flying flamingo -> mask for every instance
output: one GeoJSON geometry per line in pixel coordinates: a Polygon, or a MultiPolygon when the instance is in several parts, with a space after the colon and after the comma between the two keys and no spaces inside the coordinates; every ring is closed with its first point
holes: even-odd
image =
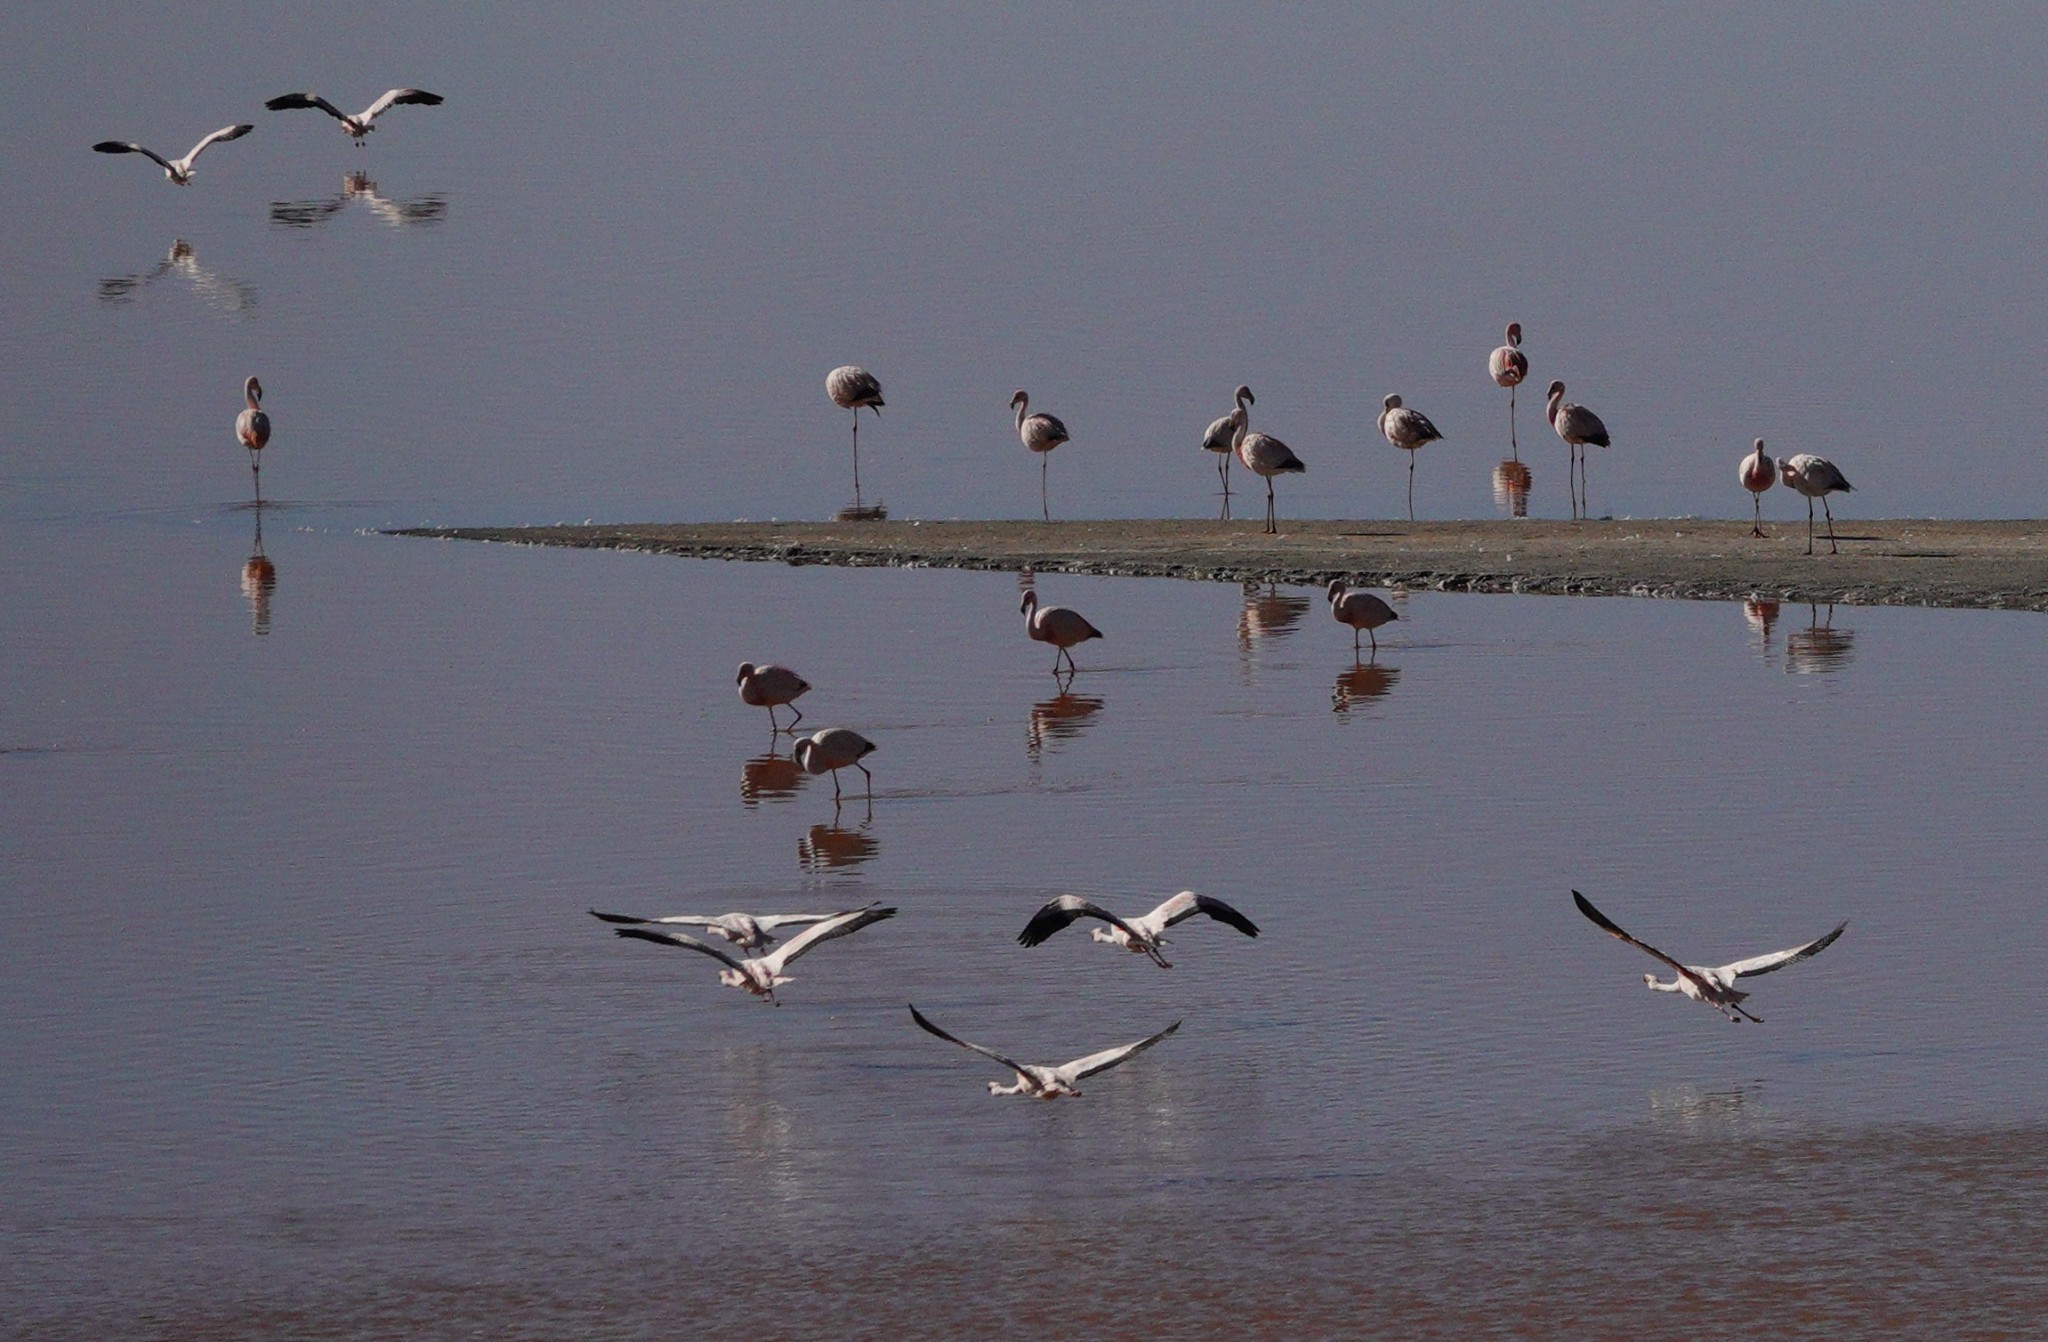
{"type": "Polygon", "coordinates": [[[723,985],[742,989],[776,1006],[775,988],[792,981],[782,971],[813,947],[825,941],[843,936],[895,915],[896,908],[871,906],[820,921],[783,944],[778,950],[763,955],[737,959],[720,948],[685,933],[658,931],[636,926],[614,928],[617,936],[641,939],[707,954],[728,967],[718,972],[723,985]]]}
{"type": "Polygon", "coordinates": [[[1354,654],[1359,653],[1358,636],[1360,630],[1372,635],[1373,652],[1377,654],[1376,629],[1399,618],[1397,614],[1384,600],[1364,589],[1348,587],[1341,579],[1331,579],[1326,592],[1334,620],[1354,628],[1354,654]]]}
{"type": "Polygon", "coordinates": [[[790,669],[776,664],[757,665],[747,662],[739,665],[736,681],[740,698],[748,705],[766,707],[770,714],[772,732],[788,731],[793,734],[803,715],[793,701],[811,689],[810,684],[790,669]],[[789,729],[780,728],[774,709],[780,705],[790,706],[794,715],[789,729]]]}
{"type": "Polygon", "coordinates": [[[1249,937],[1257,937],[1260,931],[1250,919],[1222,900],[1183,890],[1146,914],[1127,920],[1080,896],[1063,894],[1037,909],[1017,938],[1020,945],[1033,948],[1081,918],[1096,918],[1108,924],[1108,929],[1091,929],[1091,940],[1117,945],[1133,953],[1147,955],[1161,968],[1173,967],[1160,952],[1164,930],[1199,914],[1227,924],[1249,937]]]}
{"type": "Polygon", "coordinates": [[[1488,363],[1489,373],[1496,384],[1510,389],[1511,459],[1519,461],[1515,425],[1515,388],[1527,377],[1529,366],[1527,356],[1519,349],[1523,333],[1518,321],[1507,324],[1505,335],[1506,343],[1491,352],[1488,363]]]}
{"type": "Polygon", "coordinates": [[[1239,460],[1251,471],[1265,479],[1268,493],[1265,533],[1277,534],[1273,485],[1273,476],[1283,473],[1305,473],[1305,465],[1284,442],[1270,435],[1249,432],[1246,424],[1240,423],[1235,430],[1234,447],[1239,460]]]}
{"type": "Polygon", "coordinates": [[[749,951],[765,948],[778,940],[773,934],[777,929],[792,926],[810,926],[864,911],[861,909],[844,910],[834,913],[802,914],[754,914],[736,912],[719,915],[676,915],[652,918],[601,912],[591,909],[591,915],[606,923],[632,925],[675,925],[700,927],[707,933],[749,951]]]}
{"type": "Polygon", "coordinates": [[[1441,434],[1427,416],[1404,406],[1402,396],[1390,394],[1384,398],[1383,409],[1378,420],[1379,429],[1389,442],[1408,453],[1408,502],[1409,520],[1413,522],[1413,476],[1416,452],[1428,442],[1442,439],[1441,434]]]}
{"type": "Polygon", "coordinates": [[[859,768],[867,782],[867,795],[872,796],[872,775],[860,760],[877,748],[873,743],[854,731],[843,728],[827,728],[795,743],[793,753],[799,765],[813,776],[830,771],[834,777],[835,801],[840,797],[838,770],[849,766],[859,768]]]}
{"type": "Polygon", "coordinates": [[[1237,433],[1248,425],[1248,407],[1256,402],[1249,385],[1240,385],[1234,394],[1235,408],[1228,414],[1212,422],[1205,431],[1202,441],[1203,449],[1219,455],[1217,467],[1223,490],[1223,519],[1229,519],[1230,495],[1228,472],[1237,433]]]}
{"type": "Polygon", "coordinates": [[[94,151],[106,154],[136,153],[147,157],[162,167],[168,180],[178,186],[189,185],[197,158],[212,144],[240,138],[253,130],[253,124],[244,123],[219,129],[203,138],[180,160],[167,160],[153,151],[138,144],[130,142],[103,141],[92,145],[94,151]]]}
{"type": "Polygon", "coordinates": [[[1761,538],[1766,535],[1761,529],[1760,506],[1761,494],[1771,488],[1777,477],[1777,465],[1764,451],[1764,439],[1754,439],[1753,455],[1744,457],[1739,464],[1739,477],[1741,486],[1753,494],[1753,536],[1761,538]]]}
{"type": "Polygon", "coordinates": [[[1739,1005],[1749,994],[1734,987],[1736,979],[1766,974],[1812,957],[1832,944],[1846,928],[1846,920],[1821,938],[1798,947],[1749,958],[1718,967],[1687,966],[1663,952],[1631,936],[1595,908],[1582,894],[1573,890],[1573,898],[1580,912],[1608,934],[1640,949],[1677,971],[1675,980],[1669,983],[1660,982],[1653,973],[1644,974],[1645,985],[1653,991],[1677,993],[1715,1007],[1733,1023],[1745,1018],[1758,1024],[1763,1021],[1739,1005]]]}
{"type": "Polygon", "coordinates": [[[853,461],[856,504],[860,496],[860,483],[858,463],[858,438],[859,410],[864,407],[872,408],[878,418],[884,403],[881,385],[875,376],[863,368],[849,365],[833,369],[828,375],[826,385],[827,394],[836,406],[853,411],[853,461]]]}
{"type": "Polygon", "coordinates": [[[1016,1083],[1007,1087],[993,1081],[987,1083],[990,1095],[1024,1095],[1044,1100],[1082,1094],[1075,1087],[1076,1082],[1114,1067],[1161,1041],[1179,1029],[1179,1021],[1148,1038],[1093,1054],[1056,1066],[1018,1063],[984,1046],[971,1043],[950,1034],[928,1020],[911,1004],[909,1008],[915,1023],[927,1033],[989,1058],[1015,1073],[1016,1083]]]}
{"type": "Polygon", "coordinates": [[[1580,405],[1564,402],[1565,383],[1554,381],[1549,385],[1547,415],[1552,426],[1571,452],[1573,474],[1573,515],[1576,520],[1585,512],[1585,468],[1584,447],[1589,444],[1605,448],[1611,445],[1608,431],[1602,420],[1592,411],[1580,405]]]}
{"type": "Polygon", "coordinates": [[[263,390],[258,378],[252,375],[246,379],[244,389],[246,408],[239,413],[235,422],[235,437],[249,450],[249,458],[258,500],[260,504],[260,453],[269,440],[271,429],[270,419],[260,405],[263,390]]]}
{"type": "Polygon", "coordinates": [[[1028,395],[1021,389],[1013,393],[1011,405],[1016,411],[1016,427],[1023,445],[1029,450],[1041,456],[1042,507],[1045,520],[1049,521],[1049,499],[1047,479],[1050,451],[1068,441],[1070,436],[1066,427],[1058,417],[1043,413],[1028,414],[1028,395]]]}
{"type": "Polygon", "coordinates": [[[266,101],[265,107],[270,110],[318,109],[339,120],[358,148],[363,147],[365,136],[375,130],[374,121],[393,107],[399,105],[440,105],[444,100],[441,96],[414,88],[390,89],[362,112],[354,116],[347,115],[325,99],[312,94],[300,93],[281,95],[266,101]]]}
{"type": "Polygon", "coordinates": [[[1813,500],[1819,499],[1826,514],[1831,553],[1839,553],[1832,527],[1831,510],[1826,503],[1826,495],[1832,492],[1853,492],[1853,487],[1835,465],[1827,459],[1814,454],[1797,454],[1778,462],[1783,484],[1807,497],[1809,512],[1808,545],[1806,554],[1813,555],[1813,500]]]}
{"type": "Polygon", "coordinates": [[[1077,672],[1070,651],[1071,647],[1088,640],[1103,637],[1102,633],[1076,611],[1062,606],[1039,607],[1038,596],[1035,589],[1024,592],[1019,609],[1026,617],[1027,634],[1032,640],[1053,644],[1056,648],[1054,674],[1058,674],[1060,659],[1064,656],[1071,671],[1077,672]]]}

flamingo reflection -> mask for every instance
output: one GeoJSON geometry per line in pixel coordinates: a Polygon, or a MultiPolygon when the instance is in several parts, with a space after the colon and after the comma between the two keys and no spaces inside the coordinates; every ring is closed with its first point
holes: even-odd
{"type": "Polygon", "coordinates": [[[794,758],[772,752],[743,761],[740,794],[743,804],[751,809],[764,800],[784,800],[794,797],[804,778],[804,774],[794,758]]]}
{"type": "Polygon", "coordinates": [[[251,608],[253,634],[265,637],[271,630],[271,601],[277,582],[275,565],[265,554],[262,533],[262,508],[260,503],[254,508],[255,522],[252,552],[241,568],[241,591],[251,608]]]}
{"type": "Polygon", "coordinates": [[[1768,660],[1774,626],[1779,617],[1781,603],[1775,600],[1751,598],[1742,602],[1744,618],[1755,636],[1753,642],[1765,655],[1768,660]]]}
{"type": "Polygon", "coordinates": [[[1375,662],[1353,664],[1338,675],[1332,697],[1333,711],[1340,716],[1348,717],[1353,708],[1365,709],[1374,701],[1387,696],[1402,674],[1398,668],[1382,666],[1375,662]]]}
{"type": "Polygon", "coordinates": [[[238,314],[254,311],[258,303],[257,289],[243,281],[222,275],[200,264],[192,246],[182,239],[175,239],[165,258],[149,270],[132,275],[109,277],[99,281],[98,296],[103,303],[118,304],[132,302],[139,293],[166,276],[174,276],[191,287],[207,305],[226,312],[238,314]]]}
{"type": "Polygon", "coordinates": [[[1829,603],[1825,617],[1821,615],[1817,603],[1810,603],[1810,624],[1807,629],[1789,631],[1785,641],[1786,671],[1793,674],[1824,674],[1839,670],[1853,659],[1854,631],[1845,629],[1839,631],[1833,627],[1834,603],[1829,603]]]}
{"type": "Polygon", "coordinates": [[[813,873],[851,868],[872,859],[879,851],[878,841],[867,831],[872,819],[871,808],[858,827],[849,829],[837,824],[837,813],[833,824],[815,824],[797,841],[800,868],[813,873]]]}
{"type": "Polygon", "coordinates": [[[1255,581],[1242,584],[1243,600],[1238,627],[1239,647],[1248,654],[1257,642],[1287,637],[1311,607],[1310,598],[1281,591],[1277,584],[1261,585],[1255,581]]]}
{"type": "Polygon", "coordinates": [[[1498,464],[1492,475],[1493,496],[1497,507],[1506,515],[1515,518],[1526,518],[1533,479],[1531,468],[1518,460],[1508,460],[1498,464]]]}
{"type": "Polygon", "coordinates": [[[1070,673],[1061,684],[1059,693],[1054,697],[1034,704],[1030,711],[1027,733],[1027,755],[1036,764],[1047,742],[1061,742],[1077,738],[1096,714],[1104,707],[1105,700],[1097,696],[1077,695],[1070,692],[1073,677],[1070,673]]]}
{"type": "Polygon", "coordinates": [[[447,208],[445,196],[438,192],[410,199],[391,199],[380,193],[377,183],[360,171],[344,176],[341,190],[330,198],[299,201],[274,201],[269,208],[270,221],[276,226],[301,229],[312,228],[343,211],[353,202],[360,202],[383,223],[395,229],[436,225],[444,220],[447,208]]]}

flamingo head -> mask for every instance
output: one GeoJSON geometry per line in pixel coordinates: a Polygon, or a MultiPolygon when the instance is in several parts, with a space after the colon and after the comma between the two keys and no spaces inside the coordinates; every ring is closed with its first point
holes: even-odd
{"type": "Polygon", "coordinates": [[[1019,608],[1020,612],[1028,614],[1034,611],[1038,604],[1038,597],[1035,590],[1028,590],[1023,593],[1019,608]]]}
{"type": "Polygon", "coordinates": [[[1522,330],[1519,322],[1510,322],[1507,326],[1505,336],[1507,344],[1514,347],[1519,347],[1522,339],[1522,330]]]}
{"type": "Polygon", "coordinates": [[[1565,384],[1560,380],[1551,382],[1547,392],[1547,396],[1553,398],[1559,398],[1564,394],[1565,388],[1565,384]]]}
{"type": "Polygon", "coordinates": [[[1021,407],[1029,403],[1027,394],[1024,390],[1020,389],[1014,392],[1009,404],[1013,408],[1021,407]]]}
{"type": "Polygon", "coordinates": [[[1763,439],[1758,438],[1753,441],[1753,450],[1760,461],[1764,456],[1765,443],[1763,439]]]}
{"type": "Polygon", "coordinates": [[[1345,582],[1340,578],[1332,578],[1327,587],[1327,598],[1333,603],[1343,595],[1345,589],[1345,582]]]}
{"type": "Polygon", "coordinates": [[[1240,385],[1234,394],[1234,399],[1245,404],[1256,404],[1255,397],[1248,385],[1240,385]]]}
{"type": "Polygon", "coordinates": [[[1383,408],[1387,411],[1403,407],[1403,398],[1397,394],[1388,394],[1383,401],[1383,408]]]}
{"type": "Polygon", "coordinates": [[[248,404],[252,409],[258,407],[264,392],[258,376],[250,375],[245,382],[245,398],[248,404]]]}
{"type": "Polygon", "coordinates": [[[751,676],[755,674],[756,669],[753,663],[744,662],[739,665],[736,678],[736,684],[742,684],[751,676]]]}

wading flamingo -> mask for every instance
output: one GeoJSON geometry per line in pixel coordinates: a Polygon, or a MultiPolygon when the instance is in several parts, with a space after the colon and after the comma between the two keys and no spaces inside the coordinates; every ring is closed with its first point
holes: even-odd
{"type": "Polygon", "coordinates": [[[263,389],[258,378],[252,375],[245,380],[245,407],[237,416],[234,427],[237,440],[247,448],[258,501],[260,502],[260,453],[269,440],[271,431],[270,419],[260,405],[263,389]]]}
{"type": "Polygon", "coordinates": [[[1050,452],[1071,437],[1061,419],[1045,413],[1028,414],[1028,394],[1022,389],[1014,391],[1011,406],[1016,410],[1016,428],[1023,445],[1041,457],[1042,510],[1045,520],[1049,521],[1049,498],[1047,476],[1050,452]]]}
{"type": "Polygon", "coordinates": [[[1035,589],[1024,592],[1019,610],[1025,615],[1027,634],[1033,640],[1053,644],[1056,648],[1054,674],[1058,673],[1061,656],[1065,657],[1069,669],[1077,672],[1070,651],[1071,647],[1088,640],[1103,637],[1102,633],[1076,611],[1062,606],[1040,607],[1035,589]]]}
{"type": "Polygon", "coordinates": [[[1008,1087],[992,1081],[987,1083],[990,1095],[1024,1095],[1045,1100],[1082,1094],[1075,1087],[1076,1082],[1114,1067],[1161,1041],[1179,1029],[1179,1021],[1148,1038],[1093,1054],[1056,1066],[1019,1063],[989,1049],[954,1036],[929,1021],[911,1004],[909,1008],[914,1021],[920,1028],[937,1037],[989,1058],[1015,1073],[1016,1082],[1008,1087]]]}
{"type": "Polygon", "coordinates": [[[790,669],[776,664],[757,665],[747,661],[739,665],[736,680],[739,696],[746,705],[768,708],[773,732],[787,731],[793,734],[803,715],[793,702],[811,688],[810,684],[790,669]],[[794,715],[789,728],[780,728],[774,709],[781,705],[790,706],[794,715]]]}
{"type": "Polygon", "coordinates": [[[674,925],[700,927],[707,933],[749,951],[765,948],[778,940],[772,933],[778,929],[791,926],[809,926],[861,912],[875,906],[871,904],[860,909],[844,910],[834,913],[802,914],[770,914],[756,915],[737,911],[720,915],[675,915],[659,917],[642,917],[589,910],[592,916],[607,923],[630,925],[674,925]]]}
{"type": "Polygon", "coordinates": [[[1383,409],[1378,419],[1379,430],[1390,443],[1408,453],[1408,504],[1409,520],[1413,522],[1413,488],[1415,453],[1428,442],[1442,439],[1441,434],[1427,416],[1404,406],[1402,396],[1390,393],[1384,398],[1383,409]]]}
{"type": "Polygon", "coordinates": [[[1172,968],[1160,950],[1165,930],[1200,913],[1228,925],[1250,937],[1257,937],[1260,931],[1250,919],[1222,900],[1183,890],[1140,917],[1125,919],[1080,896],[1065,895],[1052,899],[1035,912],[1017,938],[1020,945],[1033,948],[1081,918],[1097,918],[1110,926],[1090,930],[1091,940],[1117,945],[1133,953],[1147,955],[1161,968],[1172,968]]]}
{"type": "Polygon", "coordinates": [[[1248,426],[1248,407],[1256,402],[1249,385],[1240,385],[1234,393],[1235,407],[1230,413],[1213,421],[1204,433],[1202,444],[1204,450],[1218,454],[1217,466],[1223,494],[1222,517],[1227,520],[1230,515],[1230,494],[1228,470],[1238,432],[1248,426]]]}
{"type": "Polygon", "coordinates": [[[864,407],[871,408],[878,417],[884,404],[881,385],[874,375],[859,366],[848,365],[835,368],[828,374],[826,385],[828,396],[837,407],[851,410],[853,415],[853,463],[856,505],[861,497],[858,455],[859,410],[864,407]]]}
{"type": "Polygon", "coordinates": [[[1763,1021],[1740,1005],[1749,994],[1734,987],[1737,979],[1765,974],[1812,957],[1832,944],[1846,928],[1846,920],[1826,935],[1802,946],[1749,958],[1718,967],[1687,966],[1663,952],[1631,936],[1595,908],[1581,893],[1571,892],[1580,912],[1609,935],[1644,951],[1677,971],[1675,980],[1669,983],[1659,982],[1654,974],[1644,974],[1645,985],[1654,991],[1677,993],[1712,1006],[1734,1023],[1744,1018],[1756,1023],[1763,1021]]]}
{"type": "Polygon", "coordinates": [[[1739,477],[1741,486],[1753,494],[1753,536],[1760,539],[1765,535],[1761,528],[1760,505],[1761,494],[1772,487],[1777,477],[1777,465],[1765,452],[1764,439],[1754,439],[1753,454],[1743,458],[1739,464],[1739,477]]]}
{"type": "Polygon", "coordinates": [[[856,767],[862,772],[867,784],[866,796],[872,796],[872,776],[861,760],[877,748],[875,744],[850,729],[828,727],[794,744],[793,753],[798,763],[813,776],[830,771],[834,775],[835,801],[841,796],[838,772],[843,767],[856,767]]]}
{"type": "Polygon", "coordinates": [[[1246,425],[1240,424],[1235,431],[1234,444],[1236,454],[1245,467],[1265,479],[1268,495],[1265,530],[1266,534],[1277,534],[1273,482],[1274,475],[1285,473],[1305,473],[1305,465],[1284,442],[1270,435],[1249,432],[1246,425]]]}
{"type": "Polygon", "coordinates": [[[167,160],[153,151],[138,144],[130,142],[103,141],[92,145],[94,151],[106,154],[140,153],[162,167],[168,180],[178,186],[188,185],[192,177],[196,160],[212,144],[238,139],[253,130],[253,124],[246,123],[222,128],[204,137],[180,160],[167,160]]]}
{"type": "Polygon", "coordinates": [[[1358,635],[1361,630],[1372,636],[1372,649],[1377,653],[1376,629],[1399,618],[1396,612],[1382,599],[1365,589],[1348,587],[1341,579],[1331,579],[1326,591],[1333,619],[1354,628],[1354,653],[1359,653],[1358,635]]]}
{"type": "Polygon", "coordinates": [[[1510,395],[1511,460],[1519,461],[1516,437],[1515,414],[1516,387],[1527,377],[1529,366],[1527,356],[1519,349],[1522,333],[1519,322],[1511,322],[1506,326],[1505,343],[1491,352],[1488,362],[1489,374],[1497,385],[1509,388],[1510,395]]]}
{"type": "Polygon", "coordinates": [[[1565,383],[1554,381],[1549,385],[1547,415],[1557,435],[1567,444],[1572,459],[1573,517],[1578,520],[1587,511],[1584,448],[1590,444],[1605,448],[1611,445],[1609,433],[1601,418],[1583,406],[1564,402],[1565,383]]]}
{"type": "Polygon", "coordinates": [[[656,931],[643,927],[615,927],[617,936],[641,939],[664,945],[699,951],[720,961],[727,967],[718,971],[721,984],[741,989],[777,1006],[775,988],[792,981],[782,971],[813,947],[825,941],[843,936],[895,915],[896,908],[871,906],[821,921],[787,941],[779,950],[738,960],[720,948],[683,933],[656,931]]]}
{"type": "Polygon", "coordinates": [[[375,120],[396,105],[439,105],[445,100],[440,96],[420,89],[401,88],[389,90],[362,112],[354,116],[347,115],[325,99],[312,94],[300,93],[281,95],[266,101],[265,108],[274,111],[304,109],[319,109],[338,120],[359,148],[363,146],[365,137],[375,129],[375,120]]]}
{"type": "Polygon", "coordinates": [[[1809,513],[1807,555],[1813,555],[1813,501],[1819,499],[1826,514],[1831,553],[1839,553],[1832,527],[1831,510],[1826,503],[1826,495],[1832,492],[1853,492],[1853,487],[1835,465],[1827,459],[1814,454],[1797,454],[1778,462],[1783,484],[1808,498],[1809,513]]]}

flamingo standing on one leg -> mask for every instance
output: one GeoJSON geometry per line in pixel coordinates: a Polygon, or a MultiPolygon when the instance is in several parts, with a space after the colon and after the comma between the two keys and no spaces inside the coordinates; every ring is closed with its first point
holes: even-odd
{"type": "Polygon", "coordinates": [[[258,378],[253,375],[246,379],[244,390],[246,406],[238,415],[235,424],[235,436],[248,450],[257,500],[260,505],[260,453],[269,440],[271,431],[270,419],[260,405],[263,389],[258,378]]]}
{"type": "Polygon", "coordinates": [[[1809,512],[1808,545],[1806,554],[1813,555],[1813,500],[1819,499],[1826,514],[1831,553],[1839,553],[1832,527],[1831,511],[1826,503],[1826,495],[1832,492],[1853,492],[1853,487],[1838,468],[1826,458],[1813,454],[1797,454],[1778,462],[1783,484],[1807,497],[1809,512]]]}
{"type": "Polygon", "coordinates": [[[1041,455],[1042,508],[1045,521],[1050,521],[1047,475],[1050,451],[1070,439],[1067,428],[1057,417],[1044,413],[1028,414],[1028,394],[1021,389],[1014,392],[1011,404],[1016,411],[1016,427],[1023,445],[1029,450],[1041,455]]]}
{"type": "Polygon", "coordinates": [[[1354,654],[1359,652],[1358,634],[1363,631],[1371,635],[1373,652],[1377,654],[1376,629],[1399,618],[1396,612],[1381,598],[1363,589],[1349,587],[1340,579],[1332,579],[1327,588],[1327,597],[1334,620],[1354,628],[1354,654]]]}
{"type": "Polygon", "coordinates": [[[1413,487],[1415,454],[1425,444],[1443,437],[1426,415],[1404,406],[1402,396],[1390,394],[1384,398],[1383,409],[1378,420],[1379,429],[1389,442],[1408,453],[1408,504],[1409,520],[1413,522],[1413,487]]]}
{"type": "Polygon", "coordinates": [[[1777,465],[1765,452],[1764,439],[1754,439],[1753,454],[1743,458],[1739,465],[1739,477],[1741,486],[1753,494],[1753,536],[1759,538],[1766,536],[1761,528],[1760,505],[1761,494],[1771,488],[1777,479],[1777,465]]]}
{"type": "Polygon", "coordinates": [[[1218,468],[1223,493],[1222,518],[1226,520],[1230,517],[1230,493],[1228,471],[1237,433],[1248,425],[1248,407],[1256,402],[1249,385],[1240,385],[1234,393],[1236,404],[1232,412],[1212,422],[1205,432],[1202,442],[1203,449],[1219,455],[1218,468]]]}
{"type": "Polygon", "coordinates": [[[858,456],[858,438],[859,410],[864,407],[872,408],[878,418],[884,403],[881,385],[875,376],[862,367],[848,365],[835,368],[827,375],[826,390],[834,404],[853,413],[853,463],[856,507],[861,495],[858,456]]]}
{"type": "Polygon", "coordinates": [[[1586,503],[1584,447],[1589,444],[1605,448],[1611,445],[1609,433],[1601,418],[1584,406],[1563,402],[1565,383],[1553,380],[1548,389],[1547,415],[1554,430],[1567,445],[1572,457],[1573,517],[1578,520],[1588,510],[1586,503]]]}
{"type": "Polygon", "coordinates": [[[1019,609],[1026,617],[1027,634],[1033,640],[1052,644],[1057,648],[1053,673],[1058,674],[1060,658],[1065,657],[1070,671],[1077,672],[1070,651],[1071,647],[1088,640],[1103,637],[1102,633],[1075,610],[1059,606],[1040,607],[1036,589],[1024,592],[1019,609]]]}
{"type": "Polygon", "coordinates": [[[1522,333],[1519,322],[1510,322],[1506,328],[1505,337],[1506,343],[1492,351],[1489,357],[1489,374],[1497,385],[1507,387],[1510,392],[1511,459],[1519,461],[1515,422],[1515,389],[1527,376],[1529,369],[1528,357],[1519,349],[1522,333]]]}

